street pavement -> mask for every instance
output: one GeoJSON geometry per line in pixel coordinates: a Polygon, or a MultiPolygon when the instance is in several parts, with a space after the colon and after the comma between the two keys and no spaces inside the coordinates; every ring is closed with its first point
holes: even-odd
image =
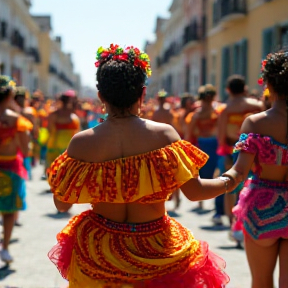
{"type": "MultiPolygon", "coordinates": [[[[58,214],[53,203],[52,194],[47,192],[49,187],[46,181],[40,180],[44,168],[40,165],[33,169],[33,180],[27,182],[27,194],[28,210],[20,213],[20,221],[24,226],[14,228],[10,248],[10,252],[14,258],[14,262],[7,268],[3,267],[4,264],[0,262],[0,288],[66,288],[69,284],[62,279],[57,269],[50,261],[47,256],[47,253],[56,242],[56,235],[66,224],[72,216],[90,208],[90,205],[74,205],[69,214],[58,214]]],[[[181,195],[181,205],[176,213],[171,213],[172,216],[192,231],[196,239],[200,239],[208,242],[211,250],[220,256],[225,260],[227,265],[226,270],[231,280],[227,288],[247,288],[251,287],[251,279],[244,249],[236,248],[236,244],[228,239],[228,220],[223,218],[225,226],[213,226],[211,220],[213,213],[213,200],[204,201],[204,212],[199,214],[194,211],[198,204],[191,202],[181,195]]],[[[172,209],[173,205],[173,201],[167,202],[167,210],[172,209]]],[[[275,274],[278,275],[278,266],[275,274]]]]}

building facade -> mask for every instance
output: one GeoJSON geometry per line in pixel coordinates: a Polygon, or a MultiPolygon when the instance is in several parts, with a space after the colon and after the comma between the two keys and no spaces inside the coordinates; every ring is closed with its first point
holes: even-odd
{"type": "Polygon", "coordinates": [[[250,89],[259,88],[257,81],[259,75],[261,59],[271,52],[288,45],[288,0],[173,0],[170,9],[171,17],[161,22],[157,18],[156,40],[146,46],[148,54],[153,56],[151,60],[153,73],[148,93],[155,96],[155,90],[164,88],[172,95],[179,95],[183,92],[189,92],[195,95],[199,86],[206,83],[210,83],[216,86],[218,90],[219,98],[223,100],[227,97],[225,90],[227,78],[233,74],[240,74],[244,76],[250,89]]]}
{"type": "Polygon", "coordinates": [[[15,79],[18,85],[26,86],[31,91],[38,89],[42,90],[45,96],[52,97],[66,89],[78,89],[81,85],[79,75],[74,73],[71,55],[61,51],[61,37],[51,38],[51,16],[32,16],[29,11],[31,4],[30,0],[0,0],[0,74],[9,75],[15,79]]]}
{"type": "Polygon", "coordinates": [[[151,59],[153,75],[151,80],[152,88],[148,87],[148,94],[155,94],[156,90],[165,89],[171,95],[177,96],[183,94],[184,92],[197,93],[198,87],[205,82],[206,74],[205,32],[206,30],[205,5],[206,1],[198,0],[173,0],[169,10],[171,15],[169,19],[157,19],[156,32],[156,40],[146,49],[149,55],[154,55],[151,59]]]}
{"type": "Polygon", "coordinates": [[[235,0],[231,1],[217,0],[209,0],[207,19],[208,19],[207,56],[207,60],[208,81],[214,84],[218,87],[220,98],[225,99],[227,95],[225,93],[226,80],[229,75],[234,74],[240,74],[244,76],[250,89],[259,88],[257,81],[259,76],[261,60],[269,53],[275,51],[288,44],[288,4],[286,0],[235,0]]]}

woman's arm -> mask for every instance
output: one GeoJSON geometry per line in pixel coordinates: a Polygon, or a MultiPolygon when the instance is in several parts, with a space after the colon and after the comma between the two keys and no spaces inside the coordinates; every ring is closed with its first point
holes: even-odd
{"type": "Polygon", "coordinates": [[[19,147],[24,157],[26,157],[28,155],[29,149],[30,134],[29,131],[25,131],[21,132],[18,132],[18,139],[19,147]]]}
{"type": "Polygon", "coordinates": [[[66,212],[74,205],[72,204],[63,202],[57,199],[55,195],[53,197],[54,203],[58,211],[62,213],[66,212]]]}
{"type": "MultiPolygon", "coordinates": [[[[217,196],[226,192],[226,187],[222,180],[218,179],[199,179],[193,178],[181,186],[181,190],[188,199],[192,201],[198,201],[213,198],[217,196]]],[[[231,169],[224,173],[224,177],[226,175],[233,180],[229,181],[229,192],[235,189],[240,183],[246,179],[252,166],[254,162],[255,154],[244,152],[240,152],[238,158],[236,162],[231,169]]],[[[255,132],[253,122],[250,117],[245,119],[241,128],[241,133],[251,133],[255,132]]]]}
{"type": "Polygon", "coordinates": [[[230,178],[227,182],[227,184],[222,180],[218,178],[214,179],[209,179],[193,178],[188,181],[180,187],[181,190],[187,198],[191,201],[198,201],[210,199],[225,193],[230,192],[236,188],[243,180],[242,174],[237,173],[237,175],[233,172],[229,173],[229,178],[230,178]]]}

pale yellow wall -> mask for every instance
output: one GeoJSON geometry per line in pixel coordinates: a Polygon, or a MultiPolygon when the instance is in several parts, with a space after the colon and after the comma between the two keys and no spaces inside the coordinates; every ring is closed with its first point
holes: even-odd
{"type": "Polygon", "coordinates": [[[40,88],[46,96],[48,94],[48,90],[49,72],[50,56],[51,44],[51,40],[48,32],[42,32],[38,34],[39,48],[41,58],[41,62],[39,66],[40,80],[40,88]]]}
{"type": "MultiPolygon", "coordinates": [[[[271,27],[278,23],[288,21],[288,0],[275,0],[268,3],[263,4],[248,12],[248,14],[241,19],[220,24],[222,27],[219,32],[216,31],[220,26],[215,27],[208,32],[212,33],[214,29],[214,34],[208,36],[207,47],[208,55],[208,65],[207,69],[208,80],[210,79],[211,61],[211,52],[213,51],[217,53],[217,67],[216,84],[219,90],[220,89],[221,81],[221,58],[222,48],[226,46],[237,42],[244,38],[248,39],[248,61],[247,65],[248,73],[248,85],[252,88],[257,87],[257,81],[260,69],[260,64],[262,56],[262,46],[263,44],[262,33],[266,28],[271,27]]],[[[209,21],[209,25],[211,28],[212,14],[212,1],[210,4],[208,17],[209,21]]],[[[249,4],[255,4],[255,1],[249,1],[249,4]]]]}

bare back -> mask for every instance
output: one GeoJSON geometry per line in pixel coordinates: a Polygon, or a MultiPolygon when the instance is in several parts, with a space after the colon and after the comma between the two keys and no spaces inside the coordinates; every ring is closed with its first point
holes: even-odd
{"type": "Polygon", "coordinates": [[[159,109],[155,111],[153,115],[152,120],[156,122],[170,124],[171,126],[173,119],[173,115],[169,110],[163,109],[159,109]]]}
{"type": "MultiPolygon", "coordinates": [[[[95,128],[86,130],[75,135],[70,144],[68,149],[68,153],[71,157],[88,162],[102,162],[127,157],[145,153],[162,148],[180,139],[176,131],[169,125],[157,123],[152,121],[139,118],[135,116],[131,116],[123,119],[114,119],[108,120],[95,128]]],[[[119,222],[130,222],[134,223],[151,221],[151,220],[159,218],[164,215],[165,211],[164,202],[152,204],[141,204],[134,202],[135,203],[122,204],[99,203],[94,206],[94,211],[109,219],[119,222]]]]}
{"type": "MultiPolygon", "coordinates": [[[[281,144],[288,145],[287,138],[286,139],[287,114],[285,110],[281,112],[278,110],[272,108],[264,112],[253,115],[248,118],[243,125],[241,133],[252,133],[259,134],[272,137],[276,141],[281,144]]],[[[288,166],[272,165],[266,165],[261,164],[262,168],[261,178],[276,181],[282,182],[288,179],[288,166]]]]}
{"type": "Polygon", "coordinates": [[[226,108],[222,112],[219,117],[218,134],[219,142],[222,146],[225,143],[233,146],[238,139],[241,126],[246,117],[252,114],[261,112],[264,108],[263,103],[254,99],[244,97],[236,97],[231,99],[227,104],[226,108]]]}

